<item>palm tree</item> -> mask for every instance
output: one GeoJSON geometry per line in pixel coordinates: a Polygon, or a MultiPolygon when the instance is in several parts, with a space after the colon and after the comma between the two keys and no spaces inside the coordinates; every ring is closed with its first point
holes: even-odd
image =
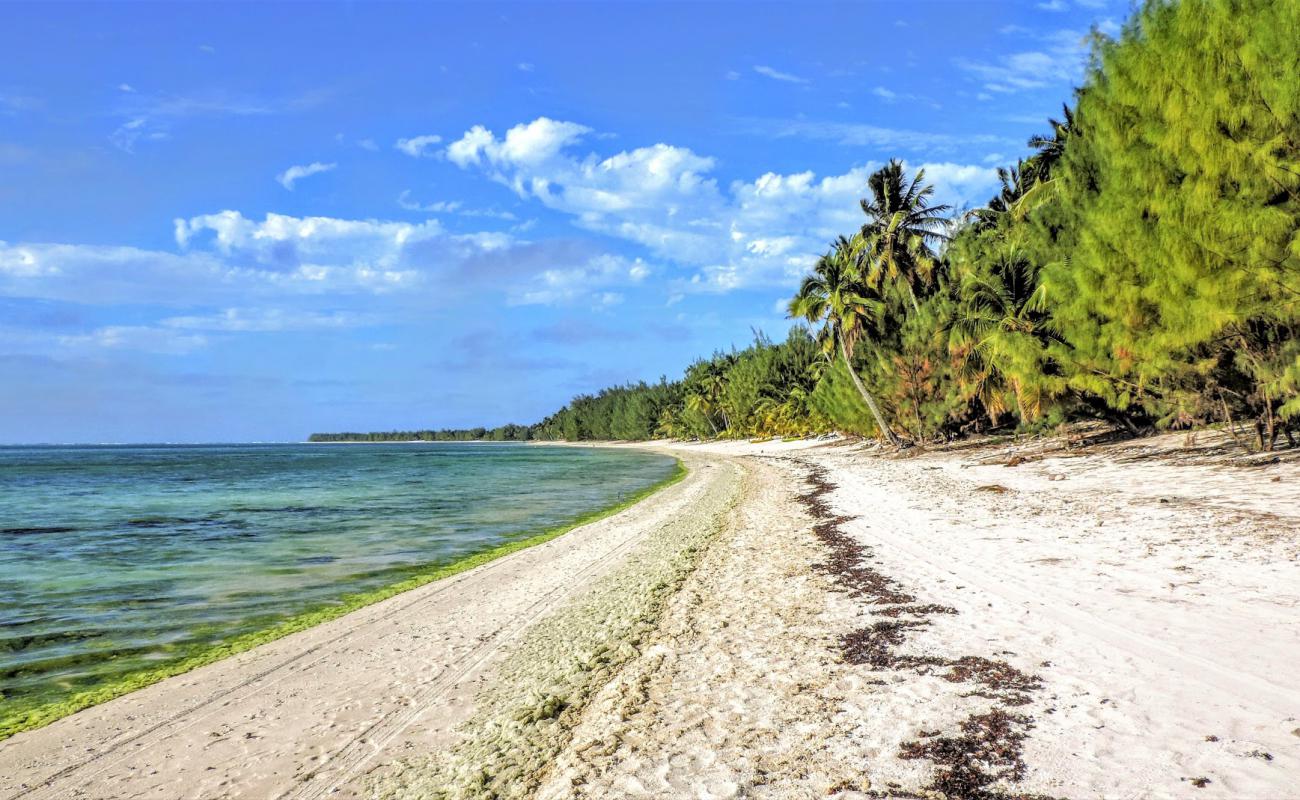
{"type": "Polygon", "coordinates": [[[706,420],[712,429],[715,438],[719,437],[720,433],[712,417],[712,404],[708,398],[699,394],[691,394],[686,397],[685,402],[685,409],[700,415],[706,420]]]}
{"type": "Polygon", "coordinates": [[[886,421],[875,399],[863,384],[852,362],[855,345],[866,332],[867,325],[879,319],[884,305],[872,288],[862,281],[854,255],[858,245],[841,236],[827,254],[819,258],[810,274],[804,277],[797,293],[788,306],[790,316],[807,320],[811,324],[823,324],[819,336],[827,350],[838,349],[853,383],[867,405],[883,437],[896,447],[903,443],[886,421]]]}
{"type": "Polygon", "coordinates": [[[1074,114],[1068,105],[1063,105],[1063,120],[1049,118],[1048,122],[1052,129],[1050,136],[1034,135],[1028,141],[1028,146],[1038,151],[1031,160],[1036,163],[1039,180],[1051,180],[1053,170],[1063,156],[1069,139],[1077,133],[1074,114]]]}
{"type": "Polygon", "coordinates": [[[1046,379],[1031,386],[1025,384],[1023,376],[1040,376],[1044,373],[1041,361],[1046,345],[1057,336],[1045,311],[1045,287],[1038,281],[1031,263],[1012,247],[997,255],[987,272],[968,274],[964,281],[962,307],[953,323],[950,342],[963,354],[960,369],[964,378],[974,384],[974,395],[979,397],[995,423],[1005,408],[1002,398],[1008,391],[1014,398],[1022,424],[1032,423],[1041,413],[1046,379]]]}
{"type": "Polygon", "coordinates": [[[919,313],[917,287],[930,281],[938,258],[933,245],[946,240],[949,220],[945,215],[952,209],[947,205],[930,205],[935,187],[923,184],[925,170],[918,170],[914,178],[908,183],[901,161],[892,161],[871,175],[867,183],[872,197],[861,200],[861,206],[868,219],[861,229],[859,257],[866,268],[866,281],[877,288],[885,279],[906,284],[915,310],[919,313]]]}

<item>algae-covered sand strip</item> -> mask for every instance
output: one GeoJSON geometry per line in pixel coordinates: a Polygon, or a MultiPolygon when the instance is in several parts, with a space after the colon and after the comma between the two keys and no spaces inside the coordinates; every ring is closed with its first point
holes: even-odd
{"type": "Polygon", "coordinates": [[[713,541],[734,523],[734,510],[741,495],[741,472],[733,463],[719,462],[703,468],[725,471],[717,489],[705,495],[685,513],[678,513],[651,534],[617,567],[570,604],[532,626],[517,647],[500,665],[487,688],[475,699],[475,715],[462,727],[459,743],[448,751],[408,762],[373,783],[368,794],[392,800],[424,800],[428,798],[525,798],[537,788],[551,762],[565,748],[587,702],[610,681],[619,668],[639,655],[646,638],[656,629],[662,611],[713,541]]]}
{"type": "Polygon", "coordinates": [[[613,506],[595,510],[571,521],[447,564],[419,569],[398,582],[371,590],[343,596],[335,603],[297,613],[265,629],[244,634],[226,641],[200,646],[191,653],[180,655],[158,666],[125,675],[118,679],[55,701],[24,706],[12,700],[0,705],[0,742],[22,731],[38,728],[81,710],[100,704],[173,676],[179,675],[343,616],[356,610],[430,583],[450,577],[519,551],[550,541],[575,528],[606,518],[679,481],[685,476],[686,470],[680,460],[668,477],[629,496],[613,506]]]}

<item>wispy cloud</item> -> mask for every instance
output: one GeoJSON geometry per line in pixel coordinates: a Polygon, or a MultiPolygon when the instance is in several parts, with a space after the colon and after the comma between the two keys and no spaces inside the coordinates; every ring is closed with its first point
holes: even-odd
{"type": "Polygon", "coordinates": [[[376,323],[381,318],[371,315],[345,311],[321,312],[317,311],[273,308],[243,309],[239,308],[228,308],[212,314],[169,317],[161,321],[160,325],[165,328],[193,331],[248,332],[273,332],[353,328],[376,323]]]}
{"type": "Polygon", "coordinates": [[[136,350],[158,354],[183,355],[206,346],[208,342],[207,336],[163,328],[148,326],[123,325],[102,327],[85,334],[59,336],[58,341],[63,347],[76,350],[99,349],[124,350],[136,350]]]}
{"type": "Polygon", "coordinates": [[[170,138],[170,133],[165,129],[150,126],[150,120],[146,117],[136,117],[122,123],[109,137],[110,142],[116,147],[126,153],[134,153],[137,142],[141,140],[154,141],[160,141],[170,138]]]}
{"type": "Polygon", "coordinates": [[[535,69],[535,64],[528,62],[521,62],[516,65],[518,70],[522,72],[533,72],[535,69]]]}
{"type": "Polygon", "coordinates": [[[756,65],[751,69],[758,74],[779,81],[800,84],[809,84],[809,80],[793,74],[781,71],[766,65],[756,65]]]}
{"type": "Polygon", "coordinates": [[[120,86],[114,114],[122,120],[109,137],[111,144],[126,152],[134,152],[135,145],[142,141],[158,141],[170,138],[172,127],[181,120],[204,117],[255,116],[269,115],[310,109],[327,100],[330,95],[328,91],[318,90],[274,100],[217,92],[186,94],[159,94],[136,91],[121,91],[120,86]]]}
{"type": "Polygon", "coordinates": [[[398,205],[405,210],[410,211],[432,213],[452,213],[466,217],[480,217],[512,221],[517,220],[517,216],[509,211],[502,211],[494,209],[482,209],[466,208],[461,201],[438,201],[427,203],[422,203],[414,199],[410,190],[403,190],[397,200],[398,205]]]}
{"type": "Polygon", "coordinates": [[[304,178],[336,169],[338,163],[330,163],[314,162],[309,164],[292,166],[277,176],[276,180],[286,189],[292,191],[295,187],[296,182],[304,178]]]}
{"type": "Polygon", "coordinates": [[[409,156],[419,158],[436,152],[433,148],[442,142],[442,137],[434,134],[428,134],[405,138],[401,138],[396,141],[395,148],[409,156]]]}
{"type": "Polygon", "coordinates": [[[850,123],[802,119],[739,118],[735,121],[743,132],[780,138],[802,138],[819,141],[830,141],[841,145],[855,147],[869,147],[896,151],[900,150],[928,155],[946,154],[960,149],[969,144],[992,145],[1004,144],[1013,146],[1017,144],[1014,140],[987,134],[962,135],[886,127],[862,123],[850,123]]]}
{"type": "Polygon", "coordinates": [[[1086,33],[1075,30],[1059,30],[1038,37],[1040,48],[1004,55],[992,61],[956,60],[955,64],[981,83],[983,89],[989,92],[1007,94],[1078,81],[1082,77],[1088,46],[1086,33]]]}
{"type": "Polygon", "coordinates": [[[42,104],[40,100],[33,96],[16,92],[0,91],[0,114],[13,115],[38,109],[42,104]]]}

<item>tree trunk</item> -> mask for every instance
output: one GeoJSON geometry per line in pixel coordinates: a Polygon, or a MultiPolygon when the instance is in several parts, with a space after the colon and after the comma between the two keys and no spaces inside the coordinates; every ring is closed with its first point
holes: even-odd
{"type": "Polygon", "coordinates": [[[910,281],[907,281],[907,285],[911,302],[918,317],[920,313],[919,302],[913,287],[910,281]]]}
{"type": "Polygon", "coordinates": [[[1013,392],[1016,400],[1018,412],[1020,419],[1021,427],[1027,426],[1029,419],[1023,402],[1021,386],[1019,380],[1013,379],[1012,382],[1013,392]]]}
{"type": "Polygon", "coordinates": [[[896,447],[902,447],[902,441],[894,432],[884,418],[873,396],[869,393],[854,369],[842,335],[837,335],[840,346],[841,354],[845,362],[847,370],[855,386],[866,403],[873,416],[880,431],[889,443],[896,447]]]}

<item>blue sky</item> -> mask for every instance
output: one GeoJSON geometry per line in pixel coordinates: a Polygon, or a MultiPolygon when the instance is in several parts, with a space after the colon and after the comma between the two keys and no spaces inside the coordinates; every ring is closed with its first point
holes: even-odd
{"type": "Polygon", "coordinates": [[[181,4],[5,5],[0,33],[0,442],[288,440],[314,432],[533,422],[577,393],[624,381],[677,375],[696,356],[749,341],[754,328],[782,337],[789,324],[777,307],[828,240],[861,224],[857,202],[870,171],[893,156],[923,166],[945,202],[978,206],[996,186],[995,168],[1025,154],[1025,138],[1042,131],[1081,77],[1089,29],[1115,32],[1129,4],[1104,0],[826,4],[181,4]]]}

